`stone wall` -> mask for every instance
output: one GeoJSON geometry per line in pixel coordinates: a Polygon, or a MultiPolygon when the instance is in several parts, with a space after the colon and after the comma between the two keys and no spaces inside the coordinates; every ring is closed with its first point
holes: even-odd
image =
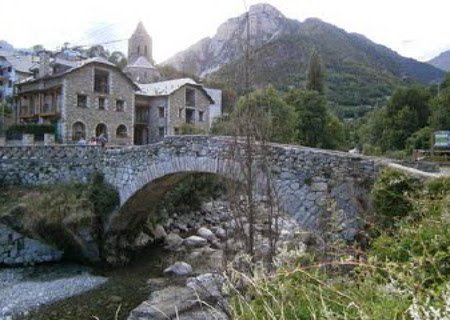
{"type": "Polygon", "coordinates": [[[65,141],[72,141],[72,127],[75,122],[81,122],[85,125],[86,131],[86,139],[96,135],[96,128],[98,124],[105,124],[107,127],[107,133],[109,140],[112,144],[132,144],[134,131],[133,125],[134,109],[134,88],[124,75],[113,68],[102,65],[90,64],[66,76],[64,86],[64,125],[65,141]],[[109,94],[102,94],[94,92],[94,75],[95,69],[106,71],[109,73],[109,94]],[[77,94],[87,95],[87,108],[77,107],[77,94]],[[124,125],[127,129],[127,137],[123,138],[117,137],[116,132],[119,125],[124,125]],[[124,112],[116,111],[116,100],[124,100],[124,112]],[[100,111],[99,107],[99,97],[105,98],[105,109],[100,111]]]}
{"type": "Polygon", "coordinates": [[[104,151],[101,147],[87,146],[59,145],[52,146],[9,146],[0,148],[0,184],[13,185],[36,185],[62,183],[77,182],[87,182],[90,175],[97,170],[101,170],[102,164],[104,157],[104,151]]]}
{"type": "Polygon", "coordinates": [[[200,89],[198,87],[186,85],[175,92],[171,95],[169,99],[168,122],[167,135],[175,135],[175,128],[179,129],[182,125],[186,123],[186,88],[189,88],[195,90],[195,108],[191,108],[195,111],[195,119],[194,125],[198,128],[202,130],[207,133],[209,129],[209,107],[211,103],[204,92],[200,89]],[[200,121],[199,116],[199,112],[203,112],[203,121],[200,121]],[[179,112],[181,108],[181,118],[179,112]]]}
{"type": "Polygon", "coordinates": [[[38,241],[28,238],[14,231],[5,225],[0,224],[0,265],[22,265],[59,261],[62,257],[63,252],[47,245],[43,244],[38,241]]]}

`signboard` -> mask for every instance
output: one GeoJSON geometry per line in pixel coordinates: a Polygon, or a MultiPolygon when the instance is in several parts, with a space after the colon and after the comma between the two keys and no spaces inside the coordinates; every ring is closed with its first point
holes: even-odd
{"type": "Polygon", "coordinates": [[[450,148],[450,131],[439,131],[434,133],[434,147],[439,148],[450,148]]]}

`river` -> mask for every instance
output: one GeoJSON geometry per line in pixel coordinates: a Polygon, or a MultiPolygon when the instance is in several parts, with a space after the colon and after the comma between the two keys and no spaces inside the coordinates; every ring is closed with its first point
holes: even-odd
{"type": "MultiPolygon", "coordinates": [[[[149,296],[150,291],[150,287],[147,283],[148,278],[156,278],[162,276],[162,271],[165,266],[164,260],[167,252],[160,248],[154,247],[139,252],[127,266],[118,268],[94,268],[91,272],[92,274],[107,277],[108,281],[104,284],[88,292],[41,307],[25,316],[13,319],[34,320],[81,320],[96,319],[103,320],[116,319],[118,320],[127,319],[129,312],[137,306],[149,296]]],[[[36,267],[36,271],[40,273],[41,278],[46,272],[50,278],[63,277],[66,275],[72,275],[76,272],[85,272],[86,267],[72,264],[62,263],[57,265],[41,266],[36,267]]]]}

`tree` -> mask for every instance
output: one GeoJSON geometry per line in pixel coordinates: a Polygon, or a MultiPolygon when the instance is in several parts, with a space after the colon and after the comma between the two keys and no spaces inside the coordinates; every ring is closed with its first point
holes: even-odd
{"type": "Polygon", "coordinates": [[[115,64],[118,67],[123,70],[127,64],[127,59],[123,53],[119,51],[115,51],[109,56],[108,61],[115,64]]]}
{"type": "Polygon", "coordinates": [[[430,124],[433,129],[438,130],[450,130],[450,86],[444,90],[442,90],[440,95],[432,100],[432,110],[430,118],[430,124]]]}
{"type": "Polygon", "coordinates": [[[38,45],[34,45],[32,48],[33,52],[36,54],[40,52],[41,51],[45,50],[44,46],[40,44],[36,44],[38,45]]]}
{"type": "Polygon", "coordinates": [[[273,87],[267,87],[269,88],[257,90],[239,99],[235,108],[231,113],[229,118],[224,118],[215,124],[212,131],[216,134],[229,135],[236,131],[234,121],[243,113],[246,117],[252,108],[256,108],[258,112],[255,111],[254,116],[259,116],[255,120],[259,127],[264,127],[265,134],[264,136],[269,142],[288,143],[295,143],[297,140],[297,114],[292,106],[285,102],[273,87]]]}
{"type": "Polygon", "coordinates": [[[417,126],[413,132],[422,127],[426,126],[428,122],[428,118],[430,114],[430,106],[429,106],[431,95],[428,89],[423,87],[415,86],[414,87],[397,89],[392,96],[389,101],[387,110],[389,115],[391,116],[398,112],[406,106],[408,106],[415,115],[417,126]]]}
{"type": "Polygon", "coordinates": [[[322,67],[320,56],[316,50],[314,50],[311,56],[308,68],[306,88],[308,90],[313,90],[318,92],[322,95],[324,92],[324,77],[325,79],[324,71],[322,67]]]}
{"type": "Polygon", "coordinates": [[[286,98],[286,102],[295,108],[298,117],[297,124],[298,140],[301,144],[312,147],[321,147],[325,145],[324,141],[327,123],[329,115],[326,103],[327,103],[325,97],[316,91],[308,91],[297,89],[289,92],[286,98]]]}
{"type": "Polygon", "coordinates": [[[106,49],[101,45],[94,45],[88,49],[86,53],[89,58],[100,57],[106,59],[108,59],[110,55],[108,50],[106,49]]]}
{"type": "MultiPolygon", "coordinates": [[[[257,114],[261,116],[261,119],[257,119],[260,126],[264,125],[265,135],[268,141],[282,143],[292,143],[297,140],[296,133],[297,116],[294,108],[288,104],[281,98],[273,87],[269,87],[263,90],[257,90],[238,101],[238,109],[255,107],[261,110],[257,114]]],[[[242,112],[242,110],[238,110],[238,112],[242,112]]]]}

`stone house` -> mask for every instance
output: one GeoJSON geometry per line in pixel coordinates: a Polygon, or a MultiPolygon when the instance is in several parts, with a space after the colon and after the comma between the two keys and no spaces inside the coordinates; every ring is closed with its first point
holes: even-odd
{"type": "Polygon", "coordinates": [[[133,143],[133,138],[135,91],[139,89],[135,83],[118,68],[113,64],[101,58],[93,58],[77,62],[55,59],[51,64],[42,57],[35,77],[17,83],[16,108],[16,116],[19,123],[55,124],[58,138],[62,143],[72,143],[77,141],[82,137],[86,139],[97,137],[102,133],[106,134],[111,144],[124,144],[129,145],[133,143]]]}
{"type": "Polygon", "coordinates": [[[156,142],[164,138],[164,136],[181,134],[184,125],[189,124],[206,133],[210,130],[209,110],[214,101],[203,86],[199,85],[193,79],[185,78],[147,84],[139,84],[140,91],[136,93],[135,104],[135,144],[144,144],[156,142]]]}

